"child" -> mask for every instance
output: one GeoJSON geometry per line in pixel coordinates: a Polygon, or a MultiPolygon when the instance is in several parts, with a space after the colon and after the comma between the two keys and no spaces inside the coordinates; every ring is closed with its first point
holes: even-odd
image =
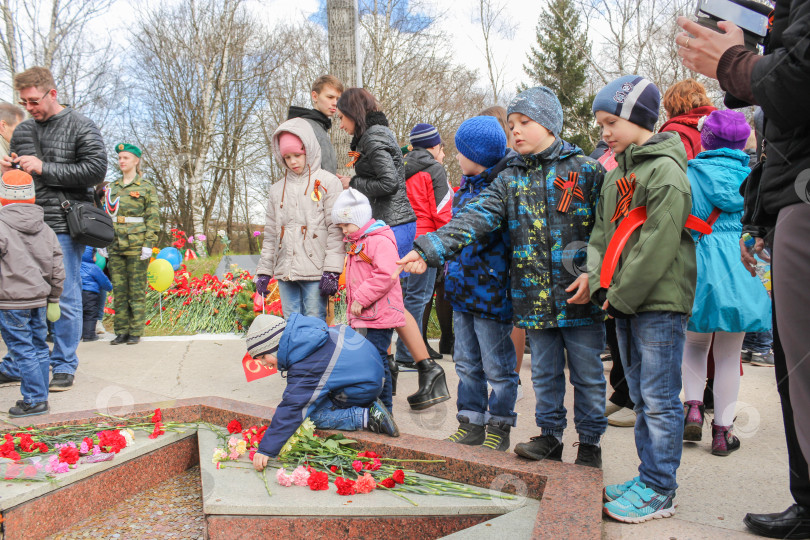
{"type": "MultiPolygon", "coordinates": [[[[407,194],[411,205],[417,217],[415,237],[435,231],[450,220],[453,195],[452,189],[447,179],[447,175],[442,163],[445,156],[441,139],[437,128],[430,124],[420,123],[411,130],[409,139],[412,150],[408,152],[404,159],[407,194]]],[[[425,308],[433,294],[437,270],[432,268],[423,274],[409,275],[403,279],[403,297],[406,309],[415,319],[419,328],[423,329],[423,319],[425,308]]],[[[396,350],[396,361],[403,366],[414,367],[414,360],[404,343],[399,343],[396,350]]]]}
{"type": "Polygon", "coordinates": [[[342,190],[341,183],[335,175],[320,169],[320,147],[310,126],[305,119],[297,118],[285,122],[278,127],[272,137],[273,153],[285,172],[283,177],[270,188],[266,215],[265,238],[256,277],[257,292],[265,296],[271,276],[277,279],[284,317],[288,318],[292,312],[326,319],[327,297],[337,292],[339,276],[343,269],[345,254],[342,243],[340,229],[331,222],[332,205],[342,190]]]}
{"type": "Polygon", "coordinates": [[[287,386],[254,458],[254,466],[260,471],[266,466],[268,457],[276,457],[282,447],[308,416],[319,429],[337,429],[350,431],[364,429],[397,437],[399,433],[396,424],[386,408],[377,399],[382,389],[383,371],[376,348],[346,325],[330,327],[320,319],[292,313],[287,320],[271,315],[258,315],[247,332],[246,341],[248,353],[267,367],[274,368],[286,373],[287,386]]]}
{"type": "MultiPolygon", "coordinates": [[[[502,227],[484,236],[476,243],[465,247],[447,266],[445,281],[445,296],[452,305],[456,341],[453,358],[459,379],[457,406],[458,430],[447,439],[465,445],[479,445],[504,452],[510,447],[509,433],[517,418],[514,408],[517,396],[519,377],[515,370],[517,357],[511,337],[513,311],[510,297],[509,256],[511,249],[508,230],[502,227]],[[488,395],[487,381],[493,390],[488,395]]],[[[463,174],[460,187],[453,200],[453,213],[457,214],[480,194],[518,154],[507,147],[507,138],[497,119],[492,116],[478,116],[464,121],[455,134],[456,156],[463,174]]]]}
{"type": "Polygon", "coordinates": [[[687,319],[694,301],[696,271],[694,240],[684,225],[692,207],[690,186],[686,174],[686,153],[679,137],[673,133],[652,134],[659,115],[660,93],[651,81],[633,74],[615,79],[596,95],[592,108],[604,137],[615,154],[619,166],[608,173],[597,210],[596,224],[589,245],[590,288],[593,301],[616,319],[617,335],[622,354],[621,359],[636,412],[635,441],[640,460],[639,475],[626,483],[606,486],[604,512],[617,520],[634,523],[673,515],[677,468],[681,458],[684,415],[679,396],[681,385],[681,365],[687,319]],[[630,236],[608,289],[600,289],[601,260],[616,229],[630,209],[646,206],[646,222],[630,236]]]}
{"type": "Polygon", "coordinates": [[[14,360],[14,373],[1,371],[6,363],[0,364],[0,382],[20,381],[23,399],[9,409],[9,416],[17,418],[49,413],[48,398],[50,353],[45,339],[47,332],[45,319],[56,321],[60,316],[59,301],[65,278],[61,248],[56,235],[45,223],[43,208],[35,204],[35,189],[31,175],[20,170],[11,170],[3,175],[0,185],[0,304],[0,333],[14,360]]]}
{"type": "Polygon", "coordinates": [[[86,342],[99,340],[96,330],[96,323],[99,319],[99,304],[104,292],[112,290],[112,285],[110,281],[100,268],[95,264],[95,251],[93,247],[87,246],[83,254],[81,266],[83,319],[82,341],[86,342]]]}
{"type": "Polygon", "coordinates": [[[739,261],[740,254],[739,241],[742,231],[743,198],[738,189],[750,172],[748,165],[748,155],[742,151],[751,130],[743,114],[729,110],[718,110],[710,113],[703,124],[700,135],[703,151],[688,163],[687,173],[692,191],[692,214],[705,220],[717,209],[721,211],[714,224],[712,234],[700,237],[693,233],[697,240],[696,255],[698,267],[695,304],[688,324],[682,371],[685,400],[684,441],[701,441],[705,409],[703,397],[707,373],[707,358],[711,347],[714,360],[714,418],[712,422],[712,455],[726,456],[740,447],[740,440],[731,433],[740,383],[740,353],[746,332],[768,331],[771,327],[771,301],[759,278],[750,275],[739,261]]]}
{"type": "Polygon", "coordinates": [[[349,325],[355,329],[365,329],[365,338],[377,348],[385,375],[385,380],[380,400],[391,411],[394,386],[387,356],[387,350],[391,343],[394,329],[405,326],[403,298],[400,283],[389,276],[396,270],[397,246],[393,232],[384,222],[373,219],[370,203],[364,195],[353,188],[349,188],[339,196],[332,209],[332,221],[344,232],[348,255],[345,273],[349,325]]]}
{"type": "MultiPolygon", "coordinates": [[[[566,424],[564,365],[567,357],[571,381],[575,389],[575,426],[579,436],[576,464],[601,467],[600,439],[607,426],[604,415],[605,381],[600,355],[605,346],[604,315],[597,306],[585,305],[589,299],[587,275],[583,272],[585,249],[594,221],[594,213],[604,169],[595,161],[583,155],[581,149],[559,138],[563,122],[561,105],[552,91],[545,87],[535,87],[520,93],[508,106],[508,119],[520,158],[513,160],[477,199],[469,203],[442,229],[417,239],[414,250],[400,261],[405,270],[424,270],[425,262],[436,267],[454,257],[466,246],[477,243],[504,225],[508,227],[511,243],[511,297],[517,326],[526,329],[532,352],[532,378],[537,399],[535,418],[542,434],[514,447],[517,454],[528,459],[561,461],[563,448],[562,437],[566,424]]],[[[480,268],[477,273],[481,280],[490,268],[480,268]]]]}

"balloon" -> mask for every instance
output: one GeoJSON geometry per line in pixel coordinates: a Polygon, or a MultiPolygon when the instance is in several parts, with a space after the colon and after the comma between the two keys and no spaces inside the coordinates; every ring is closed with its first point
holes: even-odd
{"type": "Polygon", "coordinates": [[[166,290],[174,281],[174,271],[171,264],[166,259],[157,259],[149,265],[147,269],[147,282],[153,289],[159,292],[166,290]]]}
{"type": "Polygon", "coordinates": [[[167,247],[160,250],[160,251],[155,258],[157,260],[165,260],[169,262],[173,270],[178,270],[182,262],[182,258],[181,254],[177,248],[173,247],[167,247]]]}
{"type": "Polygon", "coordinates": [[[101,255],[97,253],[96,252],[95,259],[95,263],[102,271],[106,268],[107,259],[105,258],[101,255]]]}

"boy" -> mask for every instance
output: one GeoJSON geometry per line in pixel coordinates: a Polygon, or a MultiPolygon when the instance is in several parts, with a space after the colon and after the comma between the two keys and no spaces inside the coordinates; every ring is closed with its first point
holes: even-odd
{"type": "Polygon", "coordinates": [[[321,429],[359,430],[364,429],[397,437],[399,433],[396,424],[384,406],[377,399],[383,384],[383,369],[377,349],[346,325],[330,327],[321,319],[293,313],[288,320],[270,315],[258,315],[250,327],[246,337],[248,353],[267,367],[286,372],[287,386],[254,458],[254,467],[260,471],[266,466],[269,457],[276,458],[281,448],[308,416],[321,429]]]}
{"type": "Polygon", "coordinates": [[[112,285],[110,281],[95,261],[95,248],[87,246],[83,254],[81,268],[83,307],[83,319],[82,342],[97,341],[99,338],[96,331],[96,324],[99,320],[99,307],[106,292],[112,290],[112,285]]]}
{"type": "MultiPolygon", "coordinates": [[[[588,276],[582,271],[585,249],[593,225],[595,208],[604,173],[602,166],[582,153],[581,149],[559,138],[563,122],[561,105],[552,91],[545,87],[535,87],[520,93],[507,107],[508,122],[514,136],[516,150],[520,153],[477,199],[468,204],[443,228],[418,239],[412,252],[400,261],[406,271],[423,270],[426,262],[431,266],[440,266],[468,245],[478,242],[487,234],[507,225],[511,241],[511,292],[516,326],[527,329],[532,355],[532,378],[537,399],[535,416],[542,435],[515,446],[515,452],[522,457],[536,460],[549,459],[561,461],[563,446],[562,437],[566,424],[564,365],[567,358],[575,391],[575,423],[579,438],[576,464],[601,467],[600,439],[607,425],[604,415],[605,382],[600,355],[605,346],[604,315],[598,307],[584,304],[588,302],[588,276]]],[[[478,271],[481,278],[490,269],[483,268],[478,271]]]]}
{"type": "MultiPolygon", "coordinates": [[[[511,249],[508,230],[502,226],[464,249],[448,264],[445,280],[445,297],[452,305],[456,341],[453,359],[459,379],[457,404],[459,428],[447,439],[460,444],[478,445],[505,452],[510,446],[509,434],[517,419],[514,407],[516,401],[519,377],[515,371],[516,355],[511,337],[513,311],[510,297],[509,256],[511,249]],[[487,381],[493,388],[488,396],[487,381]]],[[[461,184],[453,202],[453,213],[457,214],[480,194],[518,154],[507,147],[507,138],[497,119],[492,116],[478,116],[464,121],[455,134],[456,156],[463,174],[461,184]]]]}
{"type": "MultiPolygon", "coordinates": [[[[445,156],[441,139],[437,128],[430,124],[421,123],[414,126],[410,133],[410,150],[404,158],[407,196],[417,217],[415,237],[435,231],[450,221],[453,196],[453,192],[442,164],[445,156]]],[[[413,274],[403,279],[403,295],[405,308],[415,319],[420,330],[423,326],[423,319],[425,308],[433,294],[436,277],[436,269],[431,268],[423,274],[413,274]]],[[[415,367],[414,361],[406,346],[400,340],[396,349],[396,361],[402,366],[415,367]]]]}
{"type": "Polygon", "coordinates": [[[45,318],[55,322],[60,316],[59,300],[65,278],[60,244],[54,231],[44,223],[44,208],[35,204],[35,189],[31,175],[20,170],[11,170],[3,175],[0,185],[0,304],[0,332],[10,354],[14,359],[13,372],[4,372],[5,363],[0,364],[0,382],[20,380],[23,399],[9,409],[9,415],[14,418],[45,414],[49,411],[48,392],[50,353],[45,339],[47,332],[45,318]]]}
{"type": "Polygon", "coordinates": [[[331,118],[335,116],[337,102],[345,88],[338,78],[331,75],[323,75],[314,82],[311,88],[312,109],[295,106],[289,108],[287,120],[295,118],[303,118],[311,125],[321,149],[321,168],[333,174],[337,174],[337,156],[333,145],[329,137],[328,132],[332,125],[331,118]]]}
{"type": "Polygon", "coordinates": [[[659,115],[660,93],[654,84],[643,77],[628,75],[611,82],[598,93],[592,107],[604,138],[615,153],[618,166],[607,175],[597,210],[597,220],[588,249],[597,259],[589,265],[592,300],[615,318],[622,363],[637,416],[635,438],[640,463],[638,476],[626,483],[606,486],[604,512],[617,520],[634,523],[673,515],[676,475],[682,451],[684,412],[679,397],[681,386],[681,365],[687,320],[692,308],[696,283],[695,245],[691,235],[684,227],[692,206],[690,185],[686,175],[686,152],[678,136],[672,133],[652,134],[659,115]],[[646,207],[646,222],[630,236],[608,289],[600,288],[601,263],[613,234],[629,211],[638,207],[646,207]]]}

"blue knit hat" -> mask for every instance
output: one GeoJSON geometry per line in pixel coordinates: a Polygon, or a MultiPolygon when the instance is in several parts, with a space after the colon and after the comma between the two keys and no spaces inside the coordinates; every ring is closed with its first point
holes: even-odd
{"type": "Polygon", "coordinates": [[[593,114],[601,110],[627,120],[652,132],[659,117],[660,103],[660,91],[649,79],[636,75],[626,75],[612,81],[599,91],[594,100],[592,107],[593,114]]]}
{"type": "Polygon", "coordinates": [[[527,89],[520,93],[512,100],[507,109],[507,117],[513,113],[520,113],[530,118],[550,131],[557,137],[563,128],[563,111],[558,98],[552,90],[543,86],[539,86],[527,89]]]}
{"type": "Polygon", "coordinates": [[[424,123],[419,123],[413,127],[409,136],[410,144],[415,148],[431,148],[441,144],[442,141],[437,128],[430,124],[424,123]]]}
{"type": "Polygon", "coordinates": [[[465,157],[471,161],[488,169],[497,163],[505,155],[507,143],[506,135],[498,120],[492,116],[477,116],[464,121],[459,127],[455,135],[455,144],[458,151],[465,157]]]}

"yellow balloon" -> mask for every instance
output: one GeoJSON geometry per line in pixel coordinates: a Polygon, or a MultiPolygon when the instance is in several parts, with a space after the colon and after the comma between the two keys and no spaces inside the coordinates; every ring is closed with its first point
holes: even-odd
{"type": "Polygon", "coordinates": [[[166,290],[174,282],[174,271],[170,262],[163,259],[156,259],[150,263],[147,269],[147,282],[153,289],[159,292],[166,290]]]}

